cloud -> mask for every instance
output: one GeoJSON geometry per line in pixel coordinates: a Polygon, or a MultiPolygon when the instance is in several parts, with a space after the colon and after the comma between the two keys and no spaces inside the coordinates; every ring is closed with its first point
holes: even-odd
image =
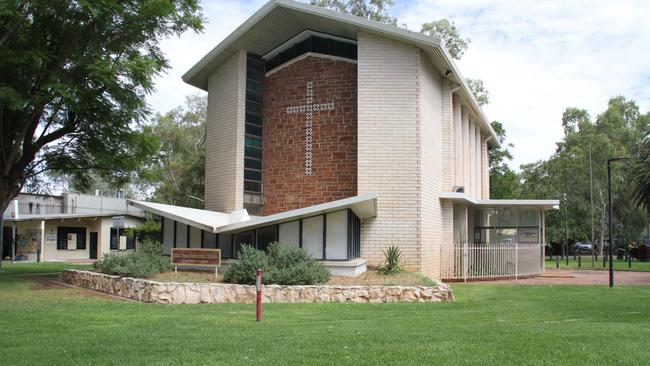
{"type": "MultiPolygon", "coordinates": [[[[636,99],[644,112],[650,109],[650,69],[646,60],[650,52],[650,23],[644,20],[650,12],[650,2],[621,0],[613,1],[560,1],[430,0],[398,0],[391,12],[411,30],[419,30],[422,23],[446,17],[454,21],[462,34],[472,40],[459,66],[466,77],[483,79],[490,92],[491,103],[483,109],[490,119],[502,121],[507,131],[509,141],[515,144],[513,167],[549,157],[562,136],[561,115],[566,107],[573,106],[587,109],[593,117],[604,110],[610,97],[620,95],[636,99]]],[[[208,21],[203,34],[185,33],[180,37],[162,41],[162,47],[170,61],[171,69],[156,82],[157,91],[147,99],[155,111],[164,112],[183,103],[185,95],[201,92],[181,81],[181,75],[263,5],[266,1],[212,1],[203,1],[204,13],[208,21]]]]}
{"type": "Polygon", "coordinates": [[[454,20],[462,35],[472,38],[469,49],[458,65],[466,77],[481,78],[490,92],[491,102],[484,109],[489,118],[501,121],[507,130],[509,142],[515,143],[513,167],[518,168],[520,164],[548,158],[554,151],[556,142],[562,138],[561,115],[565,108],[571,106],[587,109],[595,117],[606,108],[609,97],[620,95],[636,99],[644,112],[650,108],[650,90],[646,87],[650,74],[646,58],[650,53],[650,22],[645,21],[645,14],[650,13],[650,3],[637,1],[518,1],[514,2],[461,0],[420,1],[401,2],[396,16],[412,30],[419,30],[422,23],[446,17],[454,20]]]}

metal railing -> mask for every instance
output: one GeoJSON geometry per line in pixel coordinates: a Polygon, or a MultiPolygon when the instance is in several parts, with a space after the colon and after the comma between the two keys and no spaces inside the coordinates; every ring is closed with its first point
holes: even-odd
{"type": "Polygon", "coordinates": [[[466,280],[475,280],[501,278],[517,278],[521,276],[537,275],[543,273],[543,248],[541,244],[502,243],[498,244],[474,243],[453,246],[453,260],[443,261],[442,275],[443,279],[466,280]]]}

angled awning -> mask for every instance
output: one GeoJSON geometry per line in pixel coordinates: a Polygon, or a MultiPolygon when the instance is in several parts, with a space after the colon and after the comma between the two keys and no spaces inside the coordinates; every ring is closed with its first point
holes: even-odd
{"type": "Polygon", "coordinates": [[[377,213],[377,195],[373,193],[367,194],[284,212],[267,216],[249,216],[245,210],[239,210],[229,214],[213,211],[190,208],[185,207],[129,200],[129,204],[148,212],[204,230],[215,233],[247,230],[291,221],[346,209],[350,209],[361,219],[375,217],[377,213]]]}

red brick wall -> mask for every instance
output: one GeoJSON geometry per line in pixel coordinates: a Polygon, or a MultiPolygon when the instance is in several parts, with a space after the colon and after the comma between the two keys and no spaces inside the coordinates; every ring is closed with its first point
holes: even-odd
{"type": "Polygon", "coordinates": [[[357,64],[325,58],[310,56],[289,65],[268,76],[264,82],[263,184],[264,196],[264,215],[272,214],[354,196],[357,192],[357,64]],[[314,104],[334,102],[335,110],[313,112],[313,142],[312,175],[305,176],[305,114],[287,114],[287,107],[307,104],[306,87],[308,81],[313,81],[314,104]]]}

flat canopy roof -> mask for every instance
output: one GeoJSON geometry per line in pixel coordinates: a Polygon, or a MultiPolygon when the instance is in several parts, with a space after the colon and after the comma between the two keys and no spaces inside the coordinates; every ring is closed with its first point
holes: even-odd
{"type": "Polygon", "coordinates": [[[279,47],[292,38],[306,30],[310,30],[349,39],[356,40],[358,33],[363,32],[413,46],[422,50],[439,73],[460,86],[459,94],[465,97],[474,113],[479,118],[482,129],[494,137],[489,142],[491,146],[499,147],[498,139],[469,86],[447,50],[439,39],[419,33],[359,17],[311,5],[288,0],[271,0],[210,51],[195,65],[181,77],[186,83],[207,91],[208,87],[208,79],[220,65],[242,49],[257,55],[264,55],[279,47]]]}
{"type": "Polygon", "coordinates": [[[348,198],[267,216],[256,216],[250,217],[245,210],[239,210],[229,214],[213,211],[138,201],[129,201],[129,204],[154,214],[214,233],[223,233],[246,230],[283,223],[300,219],[350,208],[361,219],[375,217],[377,213],[377,195],[373,193],[367,194],[348,198]]]}
{"type": "Polygon", "coordinates": [[[466,193],[448,192],[444,192],[440,194],[440,198],[481,207],[537,207],[546,211],[547,210],[559,209],[560,201],[551,199],[547,200],[535,199],[499,199],[477,200],[470,197],[466,193]]]}
{"type": "Polygon", "coordinates": [[[115,212],[110,212],[98,214],[97,213],[91,214],[93,213],[72,213],[50,214],[22,214],[17,218],[5,218],[4,221],[11,222],[39,221],[74,219],[94,218],[103,217],[128,216],[141,218],[145,217],[142,215],[134,212],[128,211],[117,211],[115,212]]]}

